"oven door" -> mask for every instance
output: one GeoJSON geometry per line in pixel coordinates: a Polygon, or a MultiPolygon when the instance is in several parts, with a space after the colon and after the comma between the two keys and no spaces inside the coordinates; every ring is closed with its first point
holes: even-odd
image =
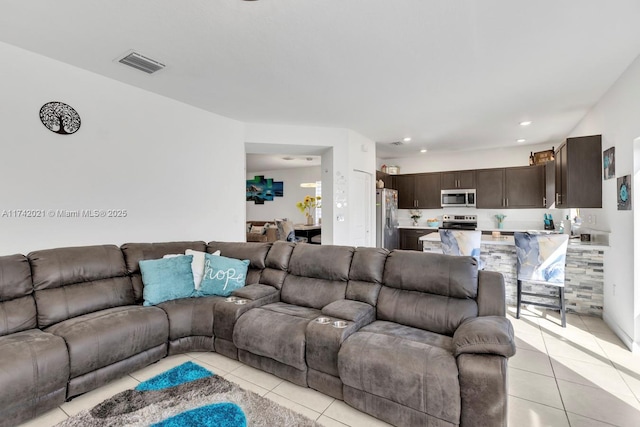
{"type": "Polygon", "coordinates": [[[461,207],[467,206],[467,196],[466,192],[458,190],[441,190],[441,207],[461,207]]]}

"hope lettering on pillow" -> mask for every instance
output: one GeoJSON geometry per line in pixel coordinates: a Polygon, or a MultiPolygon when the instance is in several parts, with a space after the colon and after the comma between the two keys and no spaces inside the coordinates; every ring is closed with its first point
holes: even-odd
{"type": "Polygon", "coordinates": [[[204,296],[214,295],[223,296],[229,296],[233,290],[243,287],[246,283],[246,278],[250,260],[241,260],[220,256],[214,256],[210,254],[205,254],[205,262],[203,279],[200,285],[199,295],[204,296]]]}

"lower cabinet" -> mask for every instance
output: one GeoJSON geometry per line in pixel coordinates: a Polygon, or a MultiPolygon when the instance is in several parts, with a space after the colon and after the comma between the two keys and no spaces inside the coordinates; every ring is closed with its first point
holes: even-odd
{"type": "Polygon", "coordinates": [[[400,249],[422,251],[422,242],[419,241],[419,238],[434,231],[433,230],[427,229],[408,229],[400,228],[400,249]]]}

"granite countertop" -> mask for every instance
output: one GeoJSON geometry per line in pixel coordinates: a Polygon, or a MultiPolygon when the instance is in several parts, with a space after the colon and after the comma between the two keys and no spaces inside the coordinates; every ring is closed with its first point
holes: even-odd
{"type": "MultiPolygon", "coordinates": [[[[582,242],[578,239],[570,239],[569,244],[570,248],[590,250],[596,249],[601,250],[608,249],[609,245],[597,242],[582,242]]],[[[482,235],[481,240],[481,244],[486,245],[515,245],[513,236],[506,236],[494,237],[490,235],[482,235]]],[[[420,241],[435,242],[440,243],[440,234],[435,232],[424,235],[419,238],[420,241]]],[[[500,230],[503,231],[511,231],[509,230],[500,230]]]]}

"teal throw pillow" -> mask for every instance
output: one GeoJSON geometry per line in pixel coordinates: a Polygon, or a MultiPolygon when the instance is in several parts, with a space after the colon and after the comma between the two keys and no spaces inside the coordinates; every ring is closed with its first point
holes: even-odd
{"type": "Polygon", "coordinates": [[[199,295],[204,296],[214,295],[223,296],[229,296],[233,290],[243,287],[246,283],[246,277],[250,260],[241,260],[220,256],[214,256],[207,253],[205,256],[205,266],[203,279],[200,286],[199,295]]]}
{"type": "Polygon", "coordinates": [[[154,305],[171,300],[196,296],[194,285],[194,280],[191,265],[193,256],[189,255],[153,260],[144,260],[139,262],[144,287],[143,290],[144,306],[154,305]]]}

